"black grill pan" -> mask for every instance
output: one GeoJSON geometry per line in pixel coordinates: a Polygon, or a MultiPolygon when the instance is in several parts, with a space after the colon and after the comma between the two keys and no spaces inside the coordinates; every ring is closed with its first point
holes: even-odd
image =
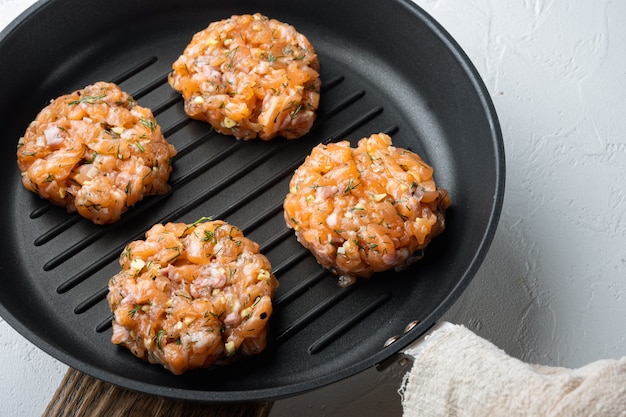
{"type": "Polygon", "coordinates": [[[76,369],[125,388],[177,399],[224,402],[282,398],[335,382],[381,362],[408,345],[439,319],[467,286],[485,256],[499,217],[504,191],[504,154],[499,124],[487,92],[468,58],[436,22],[413,3],[401,0],[373,1],[195,0],[176,1],[88,0],[47,0],[35,4],[3,31],[0,37],[0,116],[2,120],[2,179],[5,192],[0,207],[5,248],[0,255],[0,313],[7,322],[41,349],[76,369]],[[270,259],[280,283],[271,324],[271,340],[265,353],[230,365],[173,376],[160,367],[146,363],[110,343],[110,314],[105,300],[107,280],[118,271],[117,257],[127,243],[141,237],[154,222],[192,222],[203,216],[219,217],[242,228],[270,259]],[[291,174],[315,144],[346,139],[352,142],[379,131],[391,134],[396,145],[414,150],[435,167],[435,179],[450,192],[452,201],[445,233],[434,240],[422,261],[401,273],[385,273],[342,290],[299,244],[283,222],[282,204],[291,174]],[[168,140],[178,149],[171,178],[172,192],[165,196],[148,198],[127,212],[116,225],[97,226],[50,204],[22,188],[15,155],[17,141],[37,112],[53,98],[101,80],[116,82],[144,106],[151,107],[168,140]],[[290,23],[309,38],[321,58],[323,87],[318,118],[311,133],[296,141],[244,142],[216,134],[205,124],[187,119],[180,98],[166,83],[167,72],[193,35],[211,22],[237,14],[256,12],[290,23]],[[405,334],[403,329],[416,319],[419,323],[405,334]],[[398,340],[384,348],[390,337],[398,340]]]}

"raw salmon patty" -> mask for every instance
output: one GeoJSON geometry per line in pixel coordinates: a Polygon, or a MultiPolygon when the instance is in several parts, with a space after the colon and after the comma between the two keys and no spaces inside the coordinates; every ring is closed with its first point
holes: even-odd
{"type": "Polygon", "coordinates": [[[351,148],[348,141],[316,146],[306,160],[295,172],[290,182],[290,189],[284,201],[284,214],[287,226],[295,230],[298,241],[313,253],[319,263],[340,277],[339,285],[351,285],[356,279],[369,277],[376,272],[403,268],[419,258],[433,237],[442,232],[445,226],[444,214],[450,203],[448,193],[436,185],[433,179],[433,169],[415,153],[393,146],[390,136],[383,134],[377,134],[359,140],[357,148],[351,148]]]}
{"type": "Polygon", "coordinates": [[[258,137],[266,141],[278,136],[290,139],[301,137],[311,129],[319,103],[321,81],[319,77],[320,64],[315,51],[308,39],[292,26],[257,13],[253,15],[236,15],[224,20],[211,23],[207,28],[195,34],[183,53],[174,63],[169,78],[170,85],[184,97],[184,109],[190,117],[210,123],[217,131],[241,139],[252,139],[258,137]]]}
{"type": "Polygon", "coordinates": [[[170,188],[167,182],[172,169],[170,161],[176,152],[173,146],[166,141],[150,109],[141,106],[128,94],[112,83],[99,82],[55,99],[38,114],[18,143],[17,160],[24,187],[55,204],[64,207],[70,212],[76,212],[97,224],[117,222],[125,211],[146,196],[167,193],[170,188]]]}
{"type": "Polygon", "coordinates": [[[218,220],[202,219],[192,224],[172,223],[155,225],[145,234],[146,239],[131,242],[120,256],[121,271],[110,279],[107,299],[113,315],[112,342],[127,348],[137,357],[163,366],[174,374],[181,374],[190,369],[207,367],[215,363],[231,360],[237,356],[258,354],[265,349],[269,320],[272,313],[272,301],[278,282],[272,272],[269,260],[259,252],[259,245],[244,236],[239,228],[218,220]]]}

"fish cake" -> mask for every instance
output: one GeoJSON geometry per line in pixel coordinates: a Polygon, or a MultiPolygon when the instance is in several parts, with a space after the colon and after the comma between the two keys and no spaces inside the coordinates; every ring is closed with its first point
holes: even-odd
{"type": "Polygon", "coordinates": [[[192,118],[208,122],[219,132],[246,140],[256,138],[267,140],[280,136],[289,139],[299,138],[311,130],[319,103],[321,82],[319,75],[320,63],[314,48],[305,36],[297,32],[293,26],[257,13],[252,15],[236,15],[224,20],[211,23],[207,28],[195,34],[183,53],[173,64],[169,79],[169,84],[183,96],[185,112],[192,118]]]}
{"type": "Polygon", "coordinates": [[[68,212],[75,212],[97,224],[112,223],[120,219],[122,214],[146,196],[169,192],[168,180],[172,169],[170,160],[176,153],[175,148],[166,141],[150,109],[141,106],[128,94],[112,83],[98,82],[82,89],[55,99],[43,108],[18,141],[17,159],[24,187],[56,205],[66,208],[68,212]]]}
{"type": "Polygon", "coordinates": [[[298,241],[312,253],[320,264],[339,276],[339,286],[351,285],[358,278],[366,278],[377,272],[393,269],[401,269],[419,258],[431,239],[442,232],[445,226],[445,212],[450,203],[447,191],[438,187],[433,179],[433,169],[413,152],[393,146],[390,136],[384,134],[375,134],[359,141],[357,148],[351,148],[348,141],[316,146],[304,162],[295,172],[290,182],[290,189],[284,201],[284,214],[287,226],[295,231],[298,241]]]}
{"type": "Polygon", "coordinates": [[[258,354],[266,348],[268,324],[272,311],[272,301],[278,282],[272,272],[269,260],[259,252],[259,245],[244,236],[241,230],[220,220],[201,219],[193,224],[173,223],[155,225],[145,234],[145,240],[132,241],[120,255],[121,271],[110,279],[107,299],[113,315],[111,342],[127,348],[136,356],[155,364],[160,364],[174,374],[179,375],[190,369],[204,368],[216,363],[226,362],[238,357],[258,354]]]}

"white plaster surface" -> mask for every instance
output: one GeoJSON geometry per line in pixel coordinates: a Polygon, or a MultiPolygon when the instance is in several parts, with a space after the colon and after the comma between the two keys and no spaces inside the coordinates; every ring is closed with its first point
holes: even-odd
{"type": "MultiPolygon", "coordinates": [[[[473,282],[443,319],[466,326],[496,344],[511,355],[532,363],[574,367],[602,358],[618,358],[626,355],[626,132],[626,53],[626,2],[615,0],[414,0],[446,28],[467,53],[479,71],[494,102],[502,126],[507,158],[507,188],[501,220],[492,248],[473,282]]],[[[66,367],[36,348],[0,319],[0,416],[40,416],[65,372],[66,367]]],[[[398,363],[382,373],[374,369],[321,390],[275,403],[272,417],[294,416],[401,416],[397,389],[405,369],[398,363]]],[[[0,29],[34,1],[29,0],[0,0],[0,29]]]]}

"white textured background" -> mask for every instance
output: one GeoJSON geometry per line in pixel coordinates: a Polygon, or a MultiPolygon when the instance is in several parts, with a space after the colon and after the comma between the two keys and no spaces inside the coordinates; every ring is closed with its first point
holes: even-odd
{"type": "MultiPolygon", "coordinates": [[[[619,0],[415,0],[449,31],[470,57],[483,78],[497,110],[504,135],[507,163],[507,188],[502,217],[491,251],[470,287],[445,317],[450,322],[464,324],[514,356],[529,362],[570,367],[576,367],[601,358],[618,358],[626,354],[626,109],[626,2],[619,0]]],[[[67,368],[33,346],[0,319],[0,416],[40,416],[67,368]]],[[[331,415],[399,416],[401,412],[396,391],[404,369],[396,364],[383,373],[372,370],[322,390],[275,403],[272,417],[290,416],[297,412],[300,417],[331,415]]],[[[34,1],[29,0],[0,0],[0,29],[34,1]]]]}

